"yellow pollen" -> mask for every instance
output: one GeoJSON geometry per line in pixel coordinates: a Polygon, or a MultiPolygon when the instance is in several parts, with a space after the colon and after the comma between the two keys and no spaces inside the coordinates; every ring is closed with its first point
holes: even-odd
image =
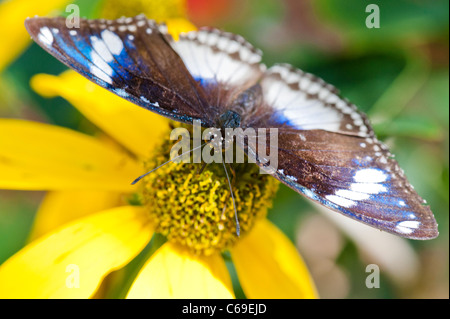
{"type": "MultiPolygon", "coordinates": [[[[151,218],[156,226],[156,231],[167,237],[168,240],[184,245],[196,253],[207,255],[225,250],[231,247],[239,238],[236,233],[235,213],[228,183],[222,163],[214,163],[207,165],[201,174],[197,173],[203,164],[185,163],[168,163],[147,176],[141,181],[142,189],[140,196],[147,207],[151,218]]],[[[234,174],[230,175],[242,237],[252,229],[255,221],[266,216],[267,211],[278,188],[278,182],[272,176],[265,174],[260,174],[258,165],[250,163],[232,164],[234,174]]],[[[167,161],[174,141],[165,140],[152,157],[144,163],[146,169],[150,170],[167,161]]]]}

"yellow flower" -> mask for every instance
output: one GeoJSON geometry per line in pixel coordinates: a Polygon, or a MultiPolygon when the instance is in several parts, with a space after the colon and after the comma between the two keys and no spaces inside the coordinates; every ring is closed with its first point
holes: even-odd
{"type": "MultiPolygon", "coordinates": [[[[31,85],[40,93],[47,96],[60,95],[69,101],[90,120],[110,136],[119,142],[123,149],[107,141],[55,126],[19,120],[0,119],[0,189],[50,190],[38,213],[32,242],[0,266],[0,298],[91,298],[107,274],[128,264],[149,242],[156,227],[151,217],[151,202],[144,206],[129,205],[131,194],[138,192],[139,186],[130,186],[130,180],[144,172],[143,166],[162,133],[167,132],[168,122],[160,116],[140,108],[106,91],[70,70],[59,76],[37,75],[31,85]],[[79,275],[79,288],[73,288],[70,284],[73,266],[79,275]]],[[[242,236],[229,250],[241,284],[248,298],[316,298],[316,292],[308,272],[295,247],[279,230],[266,219],[259,219],[246,236],[242,236]]],[[[198,254],[175,241],[169,240],[152,255],[140,271],[128,293],[128,298],[234,298],[229,274],[220,253],[198,254]]],[[[232,226],[227,232],[235,233],[232,226]]]]}
{"type": "MultiPolygon", "coordinates": [[[[24,20],[28,17],[53,15],[64,11],[65,6],[75,1],[68,0],[47,0],[43,1],[29,0],[5,0],[0,2],[0,36],[2,49],[0,51],[0,72],[19,55],[31,43],[31,39],[24,26],[24,20]]],[[[143,13],[160,21],[168,21],[168,24],[173,24],[178,25],[189,24],[189,22],[183,19],[186,15],[186,7],[185,0],[132,0],[128,1],[120,0],[106,0],[103,4],[101,17],[106,18],[116,18],[120,16],[134,16],[138,14],[143,13]]]]}
{"type": "MultiPolygon", "coordinates": [[[[164,158],[165,143],[158,142],[168,136],[169,122],[162,117],[138,107],[97,86],[70,70],[58,76],[39,74],[32,79],[32,87],[44,97],[63,96],[88,119],[104,132],[107,137],[93,137],[71,130],[50,125],[20,120],[0,119],[0,188],[22,190],[44,190],[48,192],[38,212],[29,244],[0,266],[0,298],[88,298],[96,296],[106,276],[130,263],[149,243],[155,233],[162,233],[168,240],[154,251],[142,267],[127,292],[127,298],[233,298],[234,294],[229,273],[221,253],[229,251],[242,288],[247,298],[315,298],[317,294],[307,269],[294,246],[287,237],[265,218],[268,203],[276,188],[274,179],[257,181],[253,184],[236,181],[237,206],[243,231],[239,239],[235,233],[232,204],[224,179],[215,173],[214,166],[208,167],[197,181],[193,176],[194,165],[170,164],[150,175],[135,186],[130,185],[131,181],[164,158]],[[183,186],[173,183],[177,179],[186,179],[183,186]],[[195,186],[202,190],[201,195],[194,193],[195,186]],[[172,190],[162,186],[168,183],[172,190]],[[189,202],[193,208],[186,207],[189,202]]],[[[188,21],[177,18],[168,22],[169,29],[173,32],[193,27],[188,21]]]]}
{"type": "Polygon", "coordinates": [[[135,16],[142,13],[158,22],[165,22],[172,34],[175,40],[178,40],[178,34],[187,29],[192,29],[193,25],[186,19],[187,13],[187,7],[186,0],[131,0],[127,1],[121,0],[109,0],[104,2],[100,17],[107,19],[113,19],[118,18],[121,16],[135,16]]]}
{"type": "Polygon", "coordinates": [[[65,5],[72,1],[66,0],[48,0],[44,1],[26,0],[7,0],[0,3],[0,36],[2,49],[0,51],[0,72],[24,50],[31,41],[29,34],[26,31],[24,27],[24,21],[27,17],[31,17],[37,15],[41,16],[50,14],[55,10],[64,8],[65,5]]]}

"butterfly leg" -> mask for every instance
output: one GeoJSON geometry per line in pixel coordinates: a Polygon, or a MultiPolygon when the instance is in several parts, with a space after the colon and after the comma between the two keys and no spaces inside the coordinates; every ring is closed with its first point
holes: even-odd
{"type": "Polygon", "coordinates": [[[148,172],[140,176],[134,180],[131,184],[133,185],[140,181],[141,179],[155,171],[161,167],[170,163],[177,159],[198,149],[204,146],[206,143],[203,144],[193,149],[185,152],[167,161],[160,165],[148,172]]]}
{"type": "Polygon", "coordinates": [[[234,169],[233,168],[229,162],[228,165],[231,173],[233,176],[231,181],[231,185],[234,186],[236,182],[236,173],[234,169]]]}

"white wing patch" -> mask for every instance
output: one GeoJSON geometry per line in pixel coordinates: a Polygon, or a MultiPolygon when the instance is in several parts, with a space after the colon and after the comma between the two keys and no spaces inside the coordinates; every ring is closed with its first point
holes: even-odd
{"type": "Polygon", "coordinates": [[[360,183],[381,183],[387,180],[388,176],[386,173],[379,169],[373,168],[364,168],[366,169],[361,169],[356,172],[353,177],[354,181],[360,183]]]}
{"type": "Polygon", "coordinates": [[[346,208],[350,208],[356,205],[357,203],[354,201],[349,199],[334,195],[328,195],[327,194],[326,199],[336,204],[346,208]]]}
{"type": "Polygon", "coordinates": [[[116,55],[120,55],[124,47],[123,43],[119,36],[111,31],[107,29],[101,32],[101,35],[104,42],[107,47],[112,54],[116,55]]]}
{"type": "Polygon", "coordinates": [[[333,132],[348,133],[359,136],[366,137],[373,136],[373,133],[364,115],[358,112],[356,106],[339,96],[336,88],[317,77],[286,64],[277,64],[267,70],[261,81],[261,84],[265,103],[274,109],[274,116],[280,123],[284,121],[288,125],[294,126],[296,129],[305,130],[321,129],[333,132]]]}
{"type": "Polygon", "coordinates": [[[250,82],[255,82],[261,76],[265,69],[264,65],[260,63],[262,54],[260,50],[256,49],[242,37],[215,29],[202,29],[198,31],[193,31],[185,34],[181,34],[179,40],[173,44],[174,48],[182,59],[189,71],[196,80],[205,81],[212,81],[226,86],[229,85],[236,86],[245,85],[250,82]]]}
{"type": "Polygon", "coordinates": [[[114,59],[110,51],[105,44],[105,42],[100,39],[96,36],[91,36],[90,38],[92,45],[94,49],[101,58],[107,63],[111,63],[114,59]]]}
{"type": "Polygon", "coordinates": [[[421,222],[417,221],[401,221],[403,222],[399,222],[396,226],[396,229],[400,232],[404,234],[408,234],[412,233],[420,226],[421,222]]]}
{"type": "Polygon", "coordinates": [[[51,46],[53,42],[54,38],[52,33],[50,29],[49,28],[45,26],[40,29],[40,32],[38,36],[40,42],[41,41],[43,43],[48,46],[51,46]]]}

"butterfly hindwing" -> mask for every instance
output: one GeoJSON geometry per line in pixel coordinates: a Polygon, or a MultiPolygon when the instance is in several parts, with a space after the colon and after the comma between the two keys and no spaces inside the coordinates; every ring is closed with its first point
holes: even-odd
{"type": "Polygon", "coordinates": [[[220,116],[237,96],[241,92],[255,84],[259,80],[266,68],[264,64],[261,64],[261,51],[255,48],[242,37],[237,35],[212,28],[204,28],[197,31],[193,31],[180,35],[179,40],[174,43],[174,48],[183,60],[186,66],[196,81],[200,84],[207,94],[207,99],[210,106],[209,112],[216,117],[220,116]]]}
{"type": "Polygon", "coordinates": [[[286,64],[277,64],[267,70],[260,81],[263,94],[264,102],[262,106],[258,108],[257,113],[252,119],[265,127],[283,127],[301,130],[320,129],[340,133],[364,137],[374,136],[374,134],[365,115],[357,110],[356,106],[340,97],[337,89],[316,76],[302,71],[286,64]]]}
{"type": "MultiPolygon", "coordinates": [[[[286,65],[277,65],[266,72],[261,81],[263,103],[254,114],[246,118],[244,125],[255,128],[278,128],[278,165],[272,175],[291,188],[321,204],[354,219],[375,227],[407,238],[422,239],[434,238],[438,235],[436,222],[431,211],[424,201],[415,191],[406,178],[386,146],[375,138],[373,131],[365,115],[357,111],[351,103],[339,97],[337,90],[318,78],[286,65]]],[[[264,144],[247,145],[249,149],[247,153],[254,158],[259,165],[264,166],[258,158],[258,147],[267,147],[266,154],[274,151],[267,140],[264,144]]]]}
{"type": "Polygon", "coordinates": [[[143,16],[138,16],[134,18],[123,18],[116,20],[92,20],[80,19],[80,28],[67,28],[64,18],[37,18],[27,19],[25,25],[34,40],[56,58],[89,79],[120,96],[138,105],[178,121],[190,123],[195,119],[201,119],[203,123],[208,123],[208,117],[205,118],[207,105],[206,96],[203,90],[192,77],[177,53],[173,49],[170,43],[174,40],[167,33],[165,25],[159,25],[143,16]]]}

